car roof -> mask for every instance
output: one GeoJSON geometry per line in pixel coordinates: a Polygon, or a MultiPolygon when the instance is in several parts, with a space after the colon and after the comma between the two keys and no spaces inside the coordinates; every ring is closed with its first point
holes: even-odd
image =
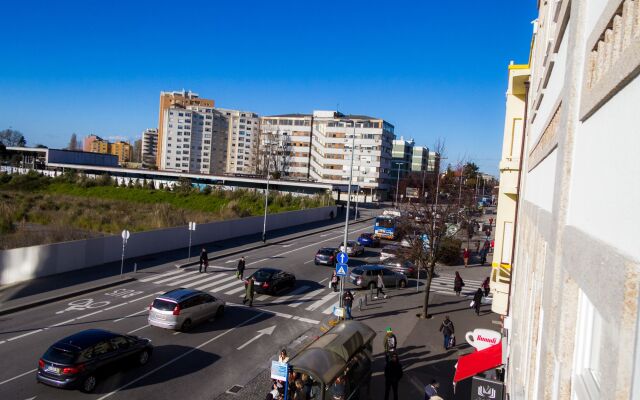
{"type": "Polygon", "coordinates": [[[194,295],[202,293],[202,292],[194,289],[184,288],[177,288],[163,294],[157,298],[171,300],[179,302],[194,295]]]}
{"type": "Polygon", "coordinates": [[[381,265],[362,265],[356,268],[361,268],[364,270],[376,270],[387,269],[387,268],[381,265]]]}
{"type": "Polygon", "coordinates": [[[318,250],[319,251],[336,251],[337,249],[338,248],[328,247],[323,247],[318,250]]]}
{"type": "Polygon", "coordinates": [[[281,270],[280,269],[272,268],[261,268],[257,270],[256,270],[254,274],[260,272],[274,273],[281,272],[281,270]]]}
{"type": "Polygon", "coordinates": [[[55,343],[53,347],[62,347],[70,350],[74,349],[81,350],[93,345],[99,342],[110,339],[117,336],[121,336],[119,334],[100,329],[88,329],[74,334],[64,338],[55,343]]]}

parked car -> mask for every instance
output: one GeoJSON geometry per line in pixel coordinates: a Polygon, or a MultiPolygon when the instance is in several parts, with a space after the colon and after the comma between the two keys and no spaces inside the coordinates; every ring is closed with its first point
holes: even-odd
{"type": "Polygon", "coordinates": [[[193,289],[183,288],[178,288],[165,293],[154,299],[149,308],[148,321],[150,325],[162,328],[186,331],[190,329],[193,325],[206,321],[214,317],[219,318],[223,316],[225,304],[223,300],[216,298],[208,293],[193,289]]]}
{"type": "Polygon", "coordinates": [[[333,248],[325,247],[319,249],[314,257],[314,261],[315,265],[325,265],[334,266],[336,263],[336,257],[339,249],[333,248]]]}
{"type": "MultiPolygon", "coordinates": [[[[250,275],[255,280],[254,285],[256,293],[261,293],[274,295],[283,290],[295,287],[296,278],[294,274],[274,268],[260,268],[250,275]]],[[[245,285],[248,283],[248,277],[245,281],[245,285]]]]}
{"type": "Polygon", "coordinates": [[[380,239],[374,236],[373,233],[363,233],[358,237],[357,242],[360,244],[365,247],[376,247],[376,248],[380,246],[380,239]]]}
{"type": "Polygon", "coordinates": [[[150,340],[136,336],[120,334],[100,329],[88,329],[74,334],[58,341],[47,349],[43,356],[39,359],[36,378],[39,383],[62,388],[79,388],[85,392],[92,392],[101,378],[111,371],[118,371],[121,367],[135,363],[142,366],[147,363],[152,353],[153,348],[150,340]]]}
{"type": "MultiPolygon", "coordinates": [[[[348,242],[347,240],[347,245],[346,252],[348,256],[360,256],[360,255],[364,254],[364,246],[363,246],[359,243],[357,241],[349,240],[348,242]]],[[[344,245],[343,241],[342,243],[341,241],[339,248],[340,252],[345,252],[344,245]]]]}
{"type": "Polygon", "coordinates": [[[382,264],[393,271],[402,273],[409,277],[416,278],[418,275],[418,270],[414,263],[408,260],[403,259],[398,257],[393,257],[386,259],[382,264]]]}
{"type": "Polygon", "coordinates": [[[392,287],[397,286],[401,288],[406,287],[407,281],[406,275],[392,270],[382,265],[364,265],[353,268],[349,276],[349,281],[353,284],[361,288],[367,288],[372,289],[377,286],[377,275],[382,271],[384,286],[392,287]]]}
{"type": "Polygon", "coordinates": [[[401,250],[400,246],[394,245],[388,245],[384,247],[383,247],[380,254],[380,260],[381,262],[389,258],[398,256],[401,250]]]}

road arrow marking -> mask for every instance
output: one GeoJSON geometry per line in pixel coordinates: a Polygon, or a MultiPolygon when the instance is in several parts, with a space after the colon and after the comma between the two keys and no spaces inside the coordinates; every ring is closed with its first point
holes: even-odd
{"type": "Polygon", "coordinates": [[[238,346],[237,350],[241,350],[242,349],[251,343],[264,335],[271,335],[275,329],[275,325],[264,329],[258,330],[258,335],[254,337],[239,347],[238,346]]]}

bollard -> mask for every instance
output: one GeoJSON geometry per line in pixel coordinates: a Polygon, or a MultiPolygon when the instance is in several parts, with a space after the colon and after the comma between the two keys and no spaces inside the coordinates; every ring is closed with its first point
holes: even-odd
{"type": "Polygon", "coordinates": [[[137,273],[137,263],[134,263],[134,273],[137,273]]]}
{"type": "MultiPolygon", "coordinates": [[[[359,300],[359,311],[362,311],[363,307],[363,298],[361,297],[357,300],[359,300]]],[[[366,300],[366,293],[364,296],[366,300]]]]}

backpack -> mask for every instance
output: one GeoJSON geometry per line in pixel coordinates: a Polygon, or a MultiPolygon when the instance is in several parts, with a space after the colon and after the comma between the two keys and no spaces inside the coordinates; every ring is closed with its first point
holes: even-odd
{"type": "Polygon", "coordinates": [[[392,351],[395,350],[396,346],[396,339],[395,335],[391,335],[387,337],[387,345],[388,351],[392,351]]]}

